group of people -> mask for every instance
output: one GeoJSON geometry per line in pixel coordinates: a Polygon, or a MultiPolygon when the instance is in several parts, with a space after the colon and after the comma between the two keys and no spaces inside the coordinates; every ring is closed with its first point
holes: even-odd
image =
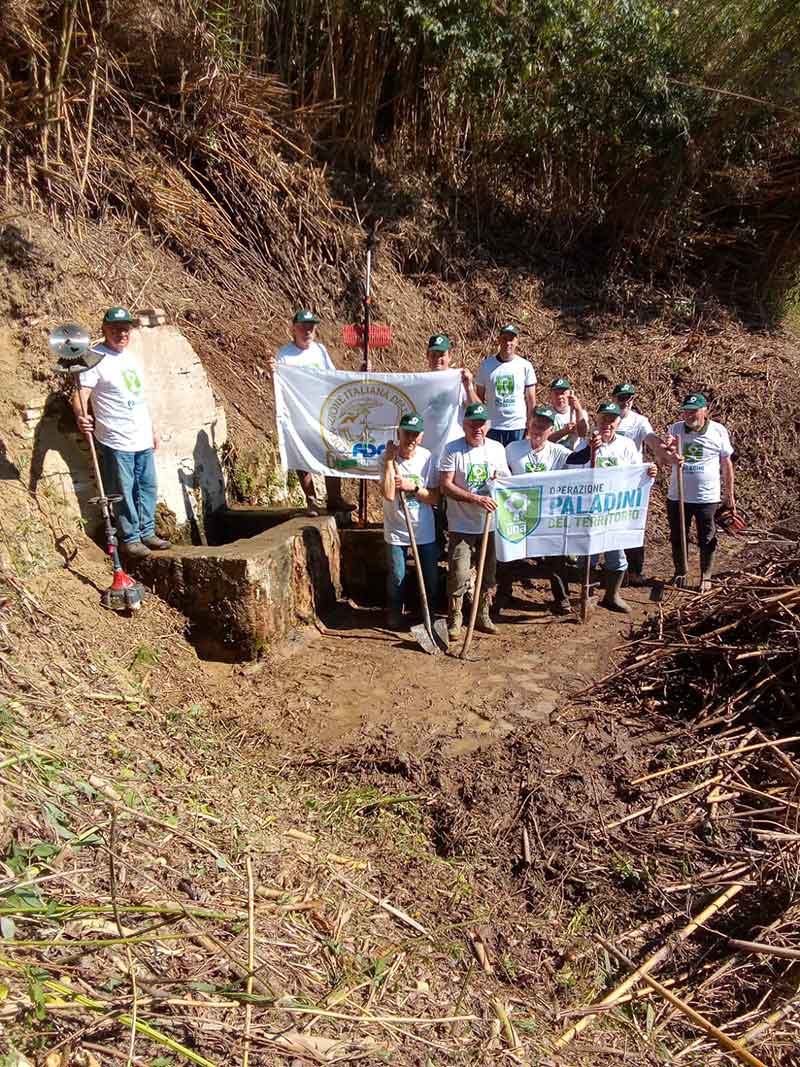
{"type": "MultiPolygon", "coordinates": [[[[647,449],[653,458],[647,472],[655,478],[659,464],[671,468],[667,505],[676,584],[685,584],[687,566],[681,529],[695,523],[700,552],[701,590],[709,589],[717,546],[715,516],[721,501],[735,511],[733,451],[726,427],[709,417],[708,399],[700,392],[687,395],[680,406],[680,416],[660,438],[645,415],[634,409],[635,385],[621,382],[597,408],[591,420],[567,376],[551,380],[544,403],[537,396],[537,377],[531,362],[518,353],[519,329],[511,323],[498,330],[497,352],[482,361],[476,374],[462,367],[462,414],[440,456],[424,448],[424,415],[413,410],[402,414],[395,440],[385,447],[381,482],[387,562],[387,599],[390,628],[401,628],[406,604],[409,537],[399,495],[405,494],[430,603],[438,603],[438,562],[446,550],[448,630],[457,639],[462,627],[462,603],[469,586],[486,514],[496,511],[490,487],[495,476],[556,470],[571,466],[616,466],[642,464],[647,449]],[[677,469],[682,466],[684,514],[681,522],[677,469]]],[[[101,361],[80,375],[72,403],[80,431],[95,435],[109,492],[122,496],[115,513],[122,552],[138,559],[171,546],[155,533],[156,484],[154,454],[158,442],[146,402],[140,366],[127,350],[135,320],[126,308],[111,307],[102,320],[101,361]]],[[[319,320],[310,309],[299,309],[291,322],[292,341],[279,349],[273,362],[333,369],[334,363],[315,333],[319,320]]],[[[605,594],[601,603],[612,611],[630,611],[620,592],[625,577],[630,586],[644,582],[644,547],[605,552],[605,594]]],[[[498,576],[493,539],[489,538],[478,602],[477,628],[486,633],[496,632],[489,611],[498,576]]],[[[565,557],[547,559],[555,614],[571,611],[565,557]]],[[[431,372],[450,369],[451,343],[446,333],[431,336],[425,359],[431,372]]],[[[328,509],[351,512],[354,506],[343,498],[340,478],[326,478],[328,509]]],[[[310,472],[298,471],[310,516],[322,511],[310,472]]],[[[500,564],[500,590],[509,586],[500,564]]]]}

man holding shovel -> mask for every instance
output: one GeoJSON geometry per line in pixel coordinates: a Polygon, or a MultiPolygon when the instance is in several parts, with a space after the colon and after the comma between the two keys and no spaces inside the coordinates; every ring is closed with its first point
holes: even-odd
{"type": "MultiPolygon", "coordinates": [[[[321,369],[334,370],[335,366],[326,348],[315,336],[317,326],[320,320],[311,310],[303,308],[296,311],[291,322],[292,341],[281,347],[270,361],[270,370],[273,376],[278,362],[293,366],[314,367],[321,369]]],[[[343,498],[340,478],[326,476],[327,510],[335,512],[351,512],[357,507],[343,498]]],[[[307,502],[307,514],[311,517],[319,516],[322,506],[316,498],[313,477],[309,471],[299,469],[296,473],[307,502]]]]}
{"type": "MultiPolygon", "coordinates": [[[[617,433],[621,418],[621,409],[614,401],[606,401],[599,405],[596,416],[597,428],[591,442],[572,454],[567,461],[567,466],[590,466],[594,458],[594,466],[599,468],[616,466],[637,465],[643,461],[633,441],[617,433]]],[[[631,608],[620,594],[620,589],[628,566],[625,549],[610,549],[605,552],[604,566],[606,578],[605,595],[599,604],[611,611],[630,614],[631,608]]],[[[647,469],[650,477],[655,478],[658,472],[657,466],[653,464],[647,469]]]]}
{"type": "Polygon", "coordinates": [[[476,594],[479,598],[476,628],[482,633],[493,634],[497,630],[489,616],[490,596],[496,582],[496,558],[493,538],[483,539],[484,527],[491,527],[496,504],[489,494],[490,481],[498,474],[510,474],[503,445],[489,438],[489,413],[484,403],[471,403],[466,408],[463,423],[463,437],[446,445],[440,464],[440,490],[448,499],[448,636],[451,641],[457,640],[462,630],[462,606],[474,557],[485,544],[482,580],[476,594]]]}
{"type": "Polygon", "coordinates": [[[439,501],[438,477],[431,453],[421,445],[424,428],[423,416],[415,412],[403,414],[398,427],[398,442],[388,441],[382,459],[384,467],[382,483],[384,529],[387,557],[387,590],[388,628],[396,631],[402,629],[408,554],[411,542],[400,494],[404,494],[408,517],[416,542],[428,603],[435,605],[439,554],[436,538],[433,506],[439,501]]]}
{"type": "Polygon", "coordinates": [[[708,400],[703,394],[694,393],[686,396],[682,404],[683,420],[669,426],[666,446],[658,456],[673,465],[667,501],[670,535],[675,574],[673,581],[679,587],[685,587],[689,562],[684,553],[687,532],[694,517],[700,552],[701,592],[710,591],[717,544],[715,514],[722,500],[736,514],[734,483],[733,450],[727,429],[720,423],[708,418],[708,400]],[[682,494],[684,502],[682,512],[680,500],[682,494]]]}
{"type": "Polygon", "coordinates": [[[115,516],[122,554],[131,559],[145,558],[154,550],[170,549],[170,542],[155,535],[155,514],[157,499],[157,487],[154,454],[158,442],[146,401],[144,376],[139,360],[128,349],[135,320],[128,309],[118,306],[107,309],[102,322],[103,342],[93,348],[104,356],[95,366],[79,374],[72,399],[73,410],[80,430],[86,435],[94,434],[106,493],[121,496],[115,516]]]}

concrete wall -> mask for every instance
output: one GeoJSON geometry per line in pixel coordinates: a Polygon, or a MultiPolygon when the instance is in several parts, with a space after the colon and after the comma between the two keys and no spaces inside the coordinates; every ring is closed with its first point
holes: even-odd
{"type": "MultiPolygon", "coordinates": [[[[200,521],[225,506],[225,488],[220,453],[228,435],[224,409],[217,403],[201,361],[184,336],[172,325],[143,325],[132,334],[131,347],[143,362],[149,408],[160,437],[156,458],[160,502],[172,512],[179,529],[192,523],[193,508],[200,521]]],[[[64,395],[40,394],[19,405],[21,435],[31,441],[32,455],[29,487],[75,519],[82,518],[90,535],[100,530],[99,510],[87,501],[96,494],[87,444],[77,430],[64,395]]],[[[163,319],[143,312],[142,321],[162,323],[163,319]]]]}

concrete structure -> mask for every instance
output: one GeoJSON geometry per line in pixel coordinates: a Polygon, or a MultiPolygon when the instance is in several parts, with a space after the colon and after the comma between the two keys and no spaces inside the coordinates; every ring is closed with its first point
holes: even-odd
{"type": "MultiPolygon", "coordinates": [[[[141,312],[141,321],[156,324],[143,326],[132,333],[131,348],[141,359],[146,379],[148,403],[159,438],[156,461],[160,502],[172,512],[179,528],[213,514],[225,506],[225,487],[220,453],[228,435],[224,410],[216,401],[200,359],[176,327],[161,324],[164,316],[157,311],[141,312]]],[[[87,501],[96,494],[86,442],[77,430],[65,395],[33,396],[20,406],[21,434],[32,441],[30,488],[78,519],[82,519],[92,535],[100,529],[99,510],[87,501]]]]}
{"type": "Polygon", "coordinates": [[[340,578],[340,538],[333,515],[316,518],[293,518],[258,535],[216,547],[197,546],[177,548],[169,552],[156,553],[137,565],[135,572],[154,592],[186,615],[191,621],[191,638],[202,657],[230,661],[254,660],[298,625],[313,622],[315,617],[331,609],[342,592],[340,578]]]}

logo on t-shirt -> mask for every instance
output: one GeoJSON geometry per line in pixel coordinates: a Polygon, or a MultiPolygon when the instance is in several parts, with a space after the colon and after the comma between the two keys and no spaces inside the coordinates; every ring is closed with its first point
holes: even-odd
{"type": "Polygon", "coordinates": [[[482,463],[470,464],[466,477],[467,487],[473,492],[479,492],[486,484],[489,478],[489,470],[488,463],[484,462],[482,463]]]}
{"type": "Polygon", "coordinates": [[[513,396],[515,383],[513,374],[509,375],[500,375],[495,378],[495,393],[497,398],[507,398],[513,396]]]}
{"type": "Polygon", "coordinates": [[[614,467],[618,465],[618,459],[615,457],[598,457],[596,461],[596,465],[598,468],[607,467],[614,467]]]}
{"type": "Polygon", "coordinates": [[[533,473],[546,472],[547,468],[545,463],[539,460],[533,461],[528,460],[525,464],[525,473],[533,473]]]}
{"type": "Polygon", "coordinates": [[[686,462],[691,463],[697,463],[702,461],[703,451],[703,444],[699,441],[686,443],[685,442],[683,455],[686,462]]]}
{"type": "Polygon", "coordinates": [[[132,368],[128,368],[122,371],[122,380],[128,392],[138,397],[142,391],[142,383],[136,370],[132,368]]]}

